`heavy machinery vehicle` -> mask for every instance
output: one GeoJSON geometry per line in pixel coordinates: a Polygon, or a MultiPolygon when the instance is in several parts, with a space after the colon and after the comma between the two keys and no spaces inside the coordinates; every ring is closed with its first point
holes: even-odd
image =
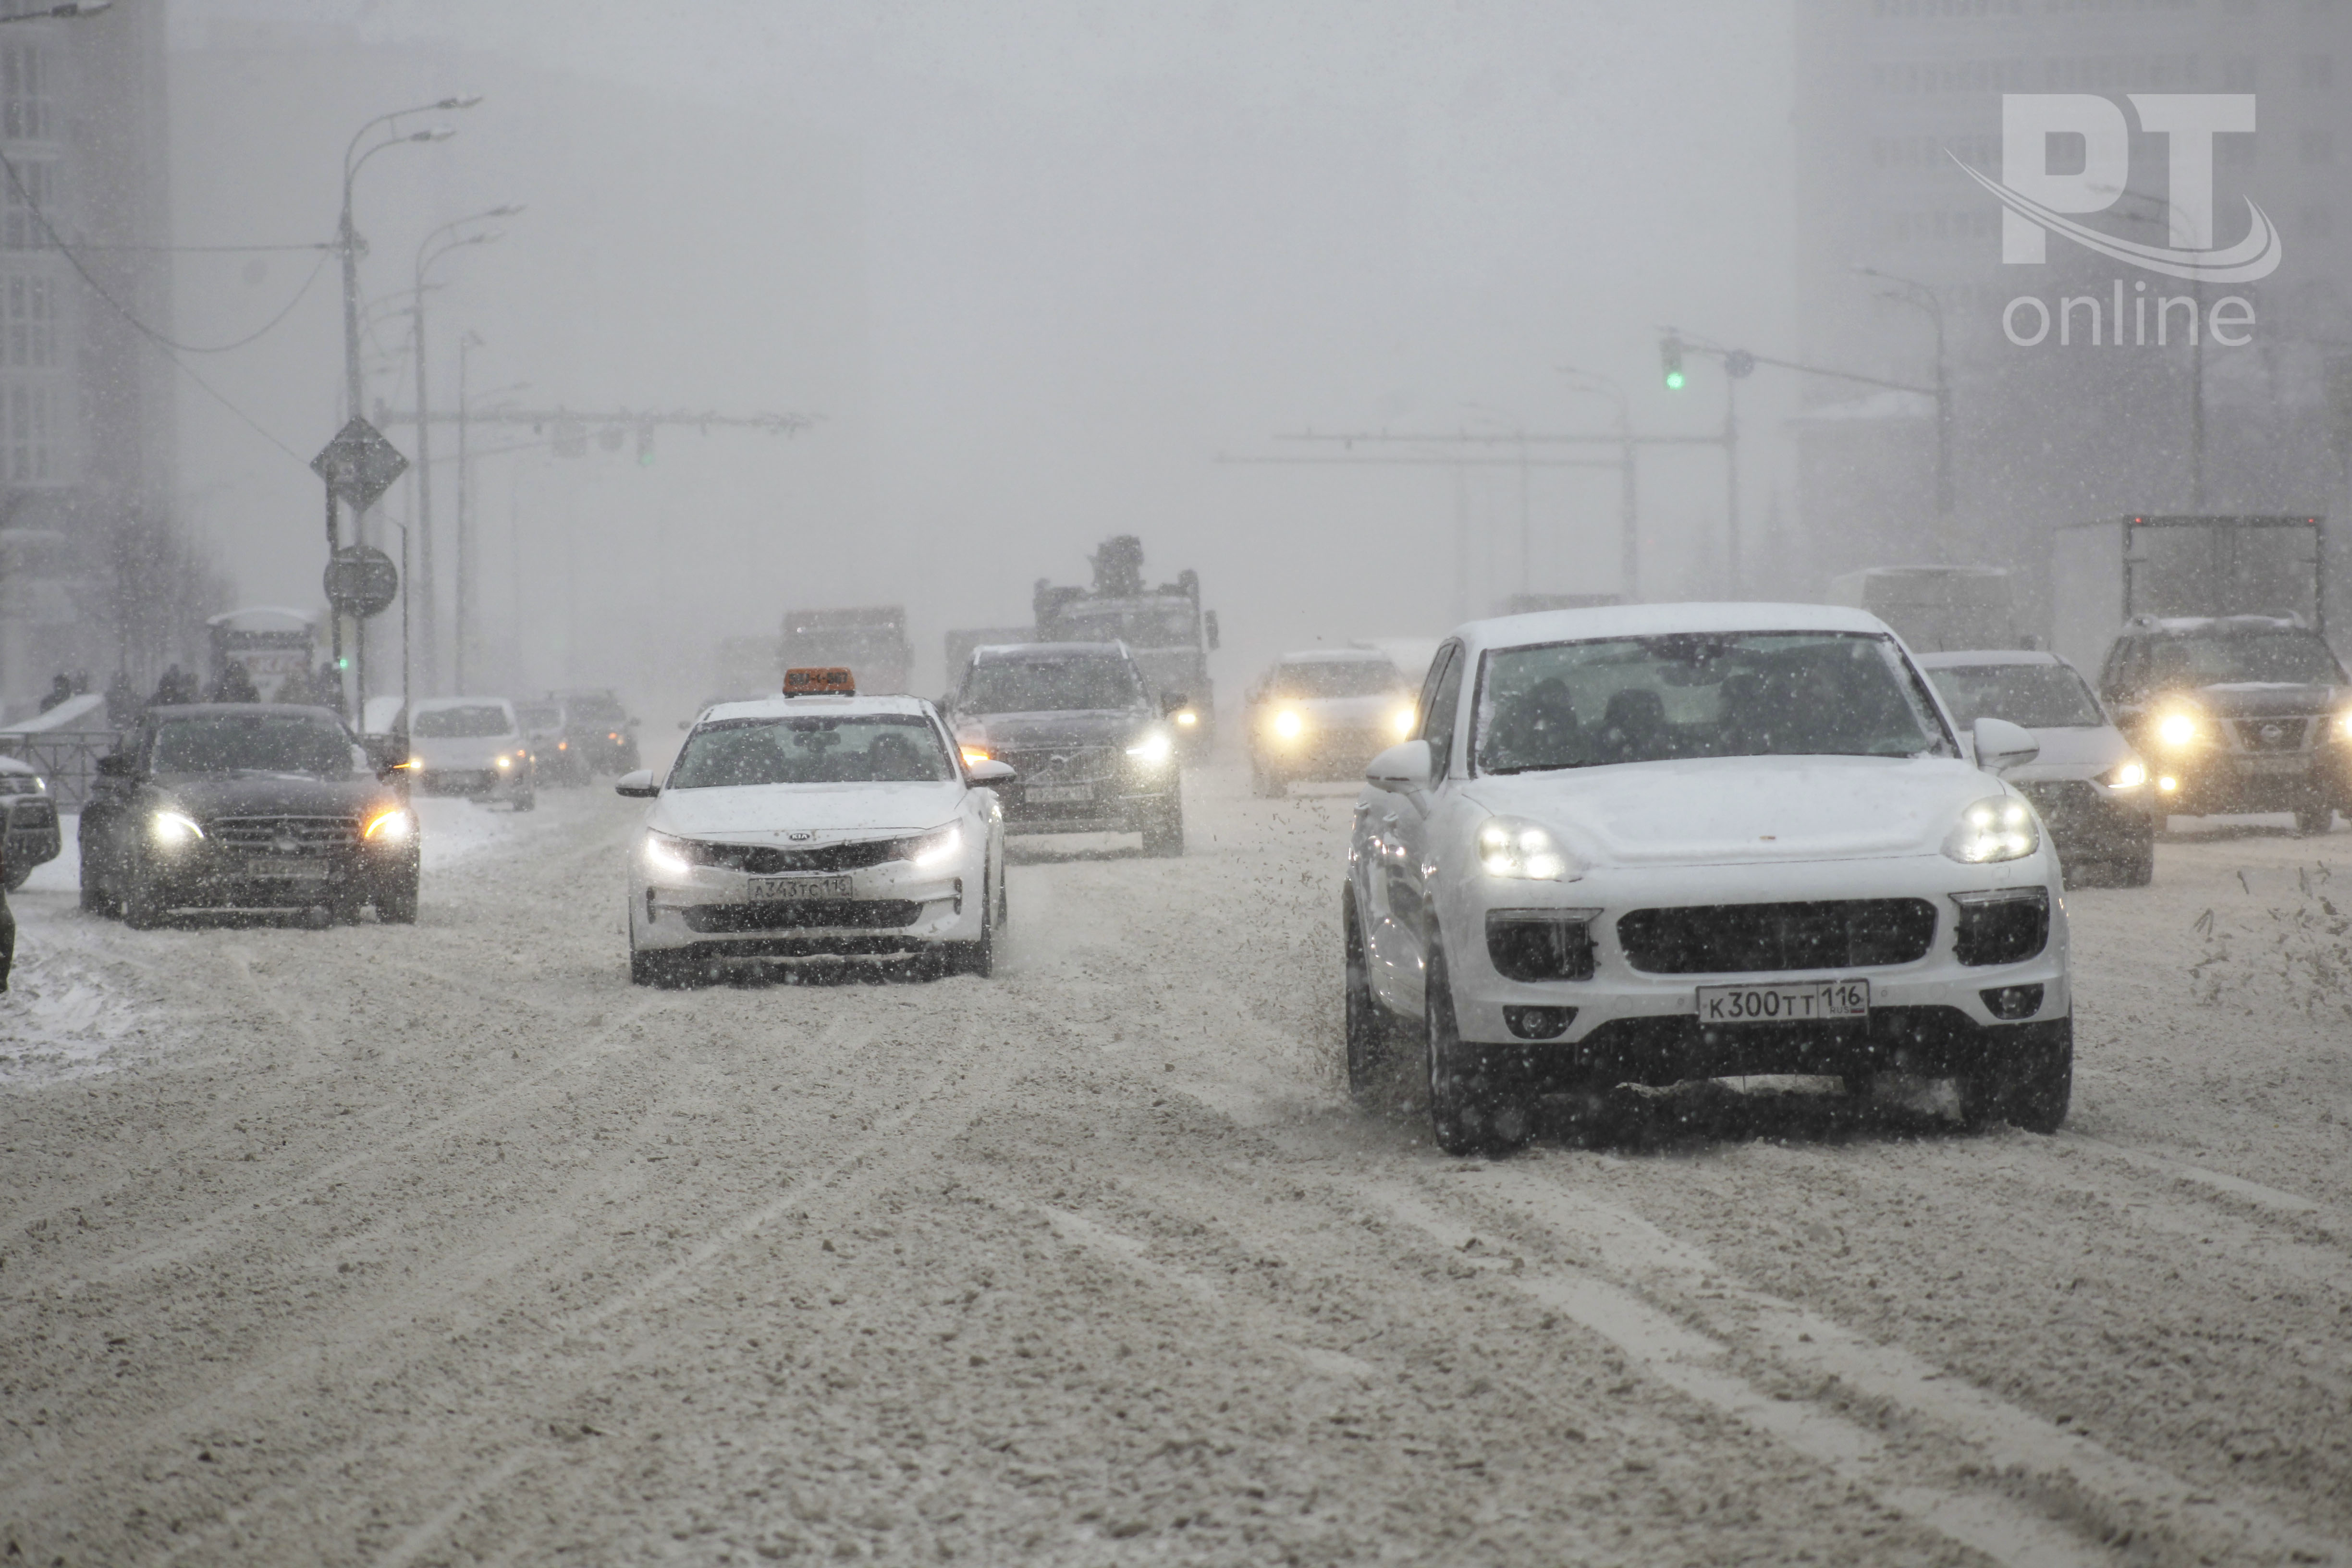
{"type": "Polygon", "coordinates": [[[1220,646],[1216,612],[1202,612],[1198,574],[1188,568],[1171,582],[1147,588],[1143,579],[1143,547],[1138,536],[1123,535],[1106,540],[1091,557],[1091,587],[1055,585],[1041,577],[1033,590],[1036,640],[1045,642],[1123,643],[1160,699],[1184,699],[1169,704],[1185,756],[1204,756],[1213,744],[1216,715],[1206,656],[1220,646]]]}

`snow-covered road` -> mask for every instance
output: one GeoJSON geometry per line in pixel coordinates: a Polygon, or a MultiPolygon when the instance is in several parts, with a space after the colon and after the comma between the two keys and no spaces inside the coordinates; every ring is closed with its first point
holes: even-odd
{"type": "Polygon", "coordinates": [[[547,792],[535,816],[438,811],[416,928],[128,930],[79,915],[59,867],[16,898],[28,984],[0,1014],[0,1561],[252,1564],[833,1560],[1013,1563],[2268,1563],[2352,1561],[2352,885],[2324,869],[2347,845],[2241,824],[2167,840],[2155,889],[2070,894],[2080,964],[2076,1111],[2059,1137],[1958,1133],[1927,1097],[1859,1106],[1789,1083],[1627,1096],[1599,1147],[1544,1143],[1499,1163],[1438,1157],[1412,1119],[1364,1116],[1339,1093],[1337,896],[1346,795],[1259,802],[1223,769],[1191,779],[1191,855],[1179,862],[1019,843],[997,979],[636,991],[625,980],[619,855],[637,809],[605,792],[547,792]]]}

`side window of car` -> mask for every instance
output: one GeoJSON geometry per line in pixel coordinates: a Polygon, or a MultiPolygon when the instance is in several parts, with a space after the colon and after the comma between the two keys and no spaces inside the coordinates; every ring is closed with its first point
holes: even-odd
{"type": "Polygon", "coordinates": [[[2101,679],[2101,695],[2110,702],[2129,700],[2142,683],[2142,667],[2144,663],[2144,647],[2137,638],[2124,637],[2118,639],[2111,652],[2101,679]]]}
{"type": "Polygon", "coordinates": [[[1449,771],[1453,736],[1459,706],[1465,657],[1459,644],[1445,649],[1423,695],[1422,737],[1432,743],[1433,778],[1443,778],[1449,771]]]}

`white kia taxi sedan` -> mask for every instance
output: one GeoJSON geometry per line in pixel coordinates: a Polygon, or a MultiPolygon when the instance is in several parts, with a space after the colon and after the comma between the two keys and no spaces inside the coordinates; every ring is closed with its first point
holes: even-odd
{"type": "Polygon", "coordinates": [[[1353,820],[1343,913],[1348,1054],[1351,1086],[1369,1095],[1391,1049],[1413,1050],[1439,1144],[1450,1152],[1497,1152],[1526,1138],[1532,1098],[1556,1092],[1589,1112],[1610,1087],[1751,1074],[1836,1075],[1858,1091],[1883,1070],[1956,1079],[1964,1117],[2051,1131],[2066,1115],[2072,1079],[2071,994],[2059,863],[2028,800],[1999,774],[2034,757],[2034,740],[2016,725],[1987,717],[1963,736],[1890,629],[1866,612],[1822,606],[1732,604],[1634,606],[1541,613],[1468,624],[1442,647],[1422,693],[1418,734],[1373,760],[1353,820]]]}
{"type": "Polygon", "coordinates": [[[627,915],[632,981],[640,984],[689,984],[730,963],[929,958],[946,972],[989,975],[995,937],[1006,923],[1002,813],[992,786],[1015,776],[1003,763],[963,763],[932,705],[917,698],[824,693],[715,704],[698,718],[664,780],[640,770],[617,781],[618,794],[653,800],[630,858],[627,915]]]}

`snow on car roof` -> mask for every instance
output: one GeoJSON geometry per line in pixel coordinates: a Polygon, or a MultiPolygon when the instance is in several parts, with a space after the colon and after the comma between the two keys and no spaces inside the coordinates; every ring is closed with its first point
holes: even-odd
{"type": "Polygon", "coordinates": [[[715,704],[701,715],[701,721],[801,715],[884,713],[921,715],[929,710],[926,700],[906,695],[783,697],[780,695],[715,704]]]}
{"type": "Polygon", "coordinates": [[[1276,662],[1281,664],[1347,663],[1373,663],[1393,665],[1394,661],[1386,654],[1375,648],[1319,648],[1286,652],[1278,656],[1276,662]]]}
{"type": "Polygon", "coordinates": [[[419,713],[479,706],[493,705],[512,709],[509,700],[502,697],[478,696],[475,697],[451,697],[417,699],[412,705],[412,711],[419,713]]]}
{"type": "Polygon", "coordinates": [[[1539,612],[1473,621],[1457,629],[1457,635],[1479,647],[1530,646],[1557,642],[1685,633],[1729,633],[1810,631],[1892,635],[1889,627],[1876,616],[1860,609],[1823,605],[1731,602],[1637,605],[1539,612]]]}
{"type": "Polygon", "coordinates": [[[1924,668],[1932,668],[2009,665],[2053,665],[2065,663],[2058,656],[2045,650],[2001,649],[1998,650],[1960,650],[1916,655],[1916,661],[1924,668]]]}
{"type": "Polygon", "coordinates": [[[981,645],[973,648],[971,657],[976,663],[1015,659],[1024,662],[1109,655],[1126,656],[1128,647],[1121,641],[1086,642],[1041,641],[1018,643],[981,645]]]}

